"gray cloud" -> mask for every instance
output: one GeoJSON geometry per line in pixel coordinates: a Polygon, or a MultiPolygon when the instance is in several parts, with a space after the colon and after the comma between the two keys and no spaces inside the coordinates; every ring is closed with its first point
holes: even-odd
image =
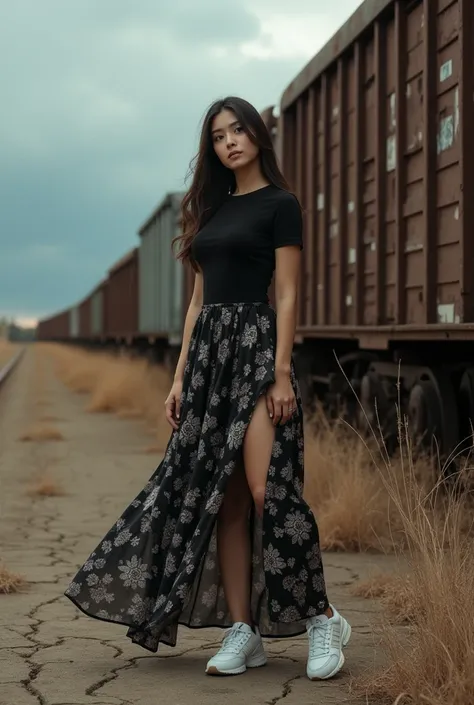
{"type": "Polygon", "coordinates": [[[230,93],[243,95],[260,109],[278,101],[282,91],[304,62],[297,58],[267,61],[246,58],[240,50],[241,43],[257,39],[262,32],[255,11],[265,0],[225,2],[221,0],[178,0],[162,1],[95,0],[67,3],[62,0],[18,0],[0,5],[0,43],[5,60],[0,67],[2,102],[0,129],[0,311],[20,315],[44,315],[74,303],[93,287],[113,261],[136,243],[136,229],[167,191],[181,189],[187,168],[196,147],[199,124],[207,105],[215,98],[230,93]]]}

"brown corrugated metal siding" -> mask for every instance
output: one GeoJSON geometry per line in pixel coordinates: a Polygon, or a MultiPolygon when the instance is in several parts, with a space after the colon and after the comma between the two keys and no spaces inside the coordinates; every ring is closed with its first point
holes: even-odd
{"type": "Polygon", "coordinates": [[[79,304],[79,338],[83,339],[87,339],[91,337],[91,294],[79,304]]]}
{"type": "Polygon", "coordinates": [[[361,327],[448,327],[474,321],[473,259],[474,233],[474,162],[473,125],[474,65],[470,43],[474,40],[474,2],[466,0],[382,1],[366,0],[353,16],[293,82],[282,97],[280,128],[283,144],[283,167],[305,209],[305,271],[300,290],[299,332],[318,335],[319,326],[330,326],[336,334],[361,327]]]}
{"type": "Polygon", "coordinates": [[[134,248],[110,269],[108,280],[103,289],[104,335],[109,338],[122,338],[129,341],[138,334],[138,248],[134,248]]]}
{"type": "Polygon", "coordinates": [[[42,320],[38,321],[37,339],[41,341],[52,340],[63,340],[69,338],[69,309],[42,320]]]}

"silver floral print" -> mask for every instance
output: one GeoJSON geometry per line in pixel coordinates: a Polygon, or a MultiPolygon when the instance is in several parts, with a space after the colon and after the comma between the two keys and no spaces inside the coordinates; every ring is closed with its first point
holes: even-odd
{"type": "MultiPolygon", "coordinates": [[[[229,627],[232,623],[224,596],[217,555],[217,518],[231,474],[241,468],[243,443],[257,400],[275,380],[276,313],[267,303],[204,305],[193,329],[183,381],[180,427],[171,433],[163,460],[137,496],[127,507],[71,581],[64,594],[89,616],[127,626],[129,639],[154,653],[161,642],[175,647],[179,623],[192,628],[229,627]]],[[[306,618],[324,612],[328,607],[316,520],[302,496],[304,443],[301,398],[292,362],[291,379],[297,400],[297,411],[287,424],[276,427],[262,519],[252,512],[249,521],[253,553],[251,595],[252,615],[263,637],[283,637],[304,633],[306,618]]]]}

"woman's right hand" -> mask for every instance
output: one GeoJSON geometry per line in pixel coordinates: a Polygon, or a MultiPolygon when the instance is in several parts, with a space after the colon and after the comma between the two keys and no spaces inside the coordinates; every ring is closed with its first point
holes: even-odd
{"type": "Polygon", "coordinates": [[[177,430],[179,425],[180,413],[180,403],[182,391],[182,381],[174,381],[171,389],[165,403],[165,412],[168,423],[169,422],[173,429],[177,430]]]}

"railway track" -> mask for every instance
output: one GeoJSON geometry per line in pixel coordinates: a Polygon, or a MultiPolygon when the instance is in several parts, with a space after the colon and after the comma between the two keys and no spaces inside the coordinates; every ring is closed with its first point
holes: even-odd
{"type": "Polygon", "coordinates": [[[9,375],[19,362],[24,353],[25,348],[21,348],[3,367],[0,367],[0,389],[2,384],[6,380],[9,375]]]}

